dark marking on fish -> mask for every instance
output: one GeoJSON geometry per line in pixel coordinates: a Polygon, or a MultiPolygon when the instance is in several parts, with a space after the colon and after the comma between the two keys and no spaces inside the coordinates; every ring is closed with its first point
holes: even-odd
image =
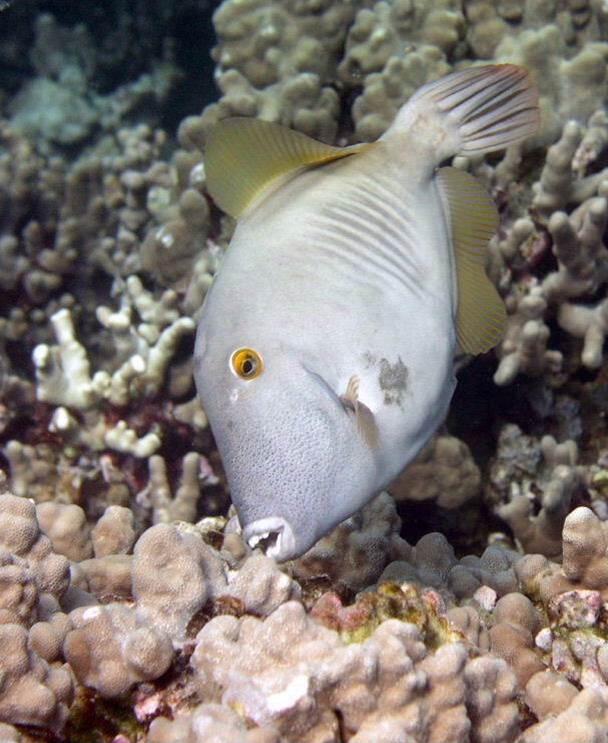
{"type": "Polygon", "coordinates": [[[387,405],[397,405],[402,406],[407,389],[407,385],[409,373],[408,369],[399,356],[398,360],[392,364],[385,358],[380,359],[379,364],[380,371],[378,379],[380,388],[384,393],[384,403],[387,405]]]}
{"type": "Polygon", "coordinates": [[[371,368],[375,365],[377,361],[377,357],[370,352],[366,350],[362,355],[365,366],[364,368],[367,370],[371,368]]]}

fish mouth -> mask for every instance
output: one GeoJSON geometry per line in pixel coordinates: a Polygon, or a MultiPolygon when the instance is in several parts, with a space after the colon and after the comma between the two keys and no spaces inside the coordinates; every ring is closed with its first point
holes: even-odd
{"type": "Polygon", "coordinates": [[[296,552],[296,540],[290,524],[284,519],[280,517],[269,517],[255,521],[244,528],[243,533],[244,538],[251,548],[260,547],[264,548],[266,555],[273,558],[279,563],[292,558],[296,552]]]}

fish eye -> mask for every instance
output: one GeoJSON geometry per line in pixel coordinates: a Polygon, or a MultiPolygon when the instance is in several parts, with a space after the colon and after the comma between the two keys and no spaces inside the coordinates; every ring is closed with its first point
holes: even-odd
{"type": "Polygon", "coordinates": [[[234,351],[230,361],[233,372],[240,378],[248,380],[254,379],[262,373],[264,368],[262,358],[255,350],[248,348],[241,348],[234,351]]]}

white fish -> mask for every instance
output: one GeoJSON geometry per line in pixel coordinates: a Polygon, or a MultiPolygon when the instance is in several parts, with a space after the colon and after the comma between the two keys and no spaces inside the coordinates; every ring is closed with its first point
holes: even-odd
{"type": "Polygon", "coordinates": [[[216,440],[245,537],[252,546],[264,540],[268,553],[280,561],[297,557],[391,482],[418,453],[444,419],[455,385],[453,359],[458,345],[463,352],[480,353],[496,345],[502,334],[506,311],[484,270],[486,246],[497,225],[496,209],[480,184],[469,173],[437,166],[455,154],[475,155],[501,149],[534,133],[539,125],[538,95],[525,70],[510,64],[467,68],[421,88],[398,113],[392,125],[377,142],[342,149],[330,147],[275,124],[248,119],[229,119],[218,125],[209,140],[205,160],[209,191],[221,208],[239,219],[236,231],[204,305],[195,349],[195,378],[216,440]]]}

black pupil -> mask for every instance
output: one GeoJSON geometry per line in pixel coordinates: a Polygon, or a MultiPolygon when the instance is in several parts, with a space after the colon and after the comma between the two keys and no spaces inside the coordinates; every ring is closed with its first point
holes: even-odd
{"type": "Polygon", "coordinates": [[[248,376],[254,372],[255,366],[254,361],[250,358],[248,358],[243,361],[242,367],[242,371],[245,376],[248,376]]]}

